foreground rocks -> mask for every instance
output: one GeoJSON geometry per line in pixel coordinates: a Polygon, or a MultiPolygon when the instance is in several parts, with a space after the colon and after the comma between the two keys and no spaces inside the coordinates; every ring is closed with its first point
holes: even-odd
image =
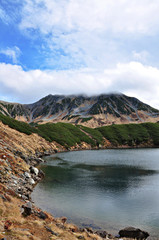
{"type": "Polygon", "coordinates": [[[145,239],[149,237],[149,233],[141,230],[137,228],[132,227],[128,227],[126,228],[125,228],[119,231],[120,238],[121,237],[133,238],[138,239],[145,239]]]}

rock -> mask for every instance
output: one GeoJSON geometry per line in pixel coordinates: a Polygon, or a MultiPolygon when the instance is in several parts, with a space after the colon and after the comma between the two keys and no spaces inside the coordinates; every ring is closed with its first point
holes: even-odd
{"type": "Polygon", "coordinates": [[[41,158],[37,158],[38,162],[43,162],[45,161],[41,158]]]}
{"type": "Polygon", "coordinates": [[[21,195],[21,197],[23,200],[27,200],[29,198],[27,196],[23,195],[21,195]]]}
{"type": "Polygon", "coordinates": [[[32,189],[29,184],[26,184],[25,187],[26,190],[27,188],[27,192],[32,192],[32,189]]]}
{"type": "Polygon", "coordinates": [[[31,215],[32,209],[32,203],[31,202],[27,202],[24,206],[23,204],[22,207],[24,210],[22,214],[24,215],[22,216],[26,216],[31,215]]]}
{"type": "Polygon", "coordinates": [[[35,174],[37,176],[39,172],[39,170],[35,167],[31,166],[30,169],[30,173],[35,174]]]}
{"type": "Polygon", "coordinates": [[[87,232],[94,234],[92,233],[94,233],[92,228],[88,227],[86,228],[87,232]]]}
{"type": "Polygon", "coordinates": [[[38,217],[44,220],[47,218],[47,215],[43,212],[42,211],[38,213],[38,217]]]}
{"type": "Polygon", "coordinates": [[[96,234],[103,238],[105,238],[109,235],[108,234],[106,231],[103,231],[99,230],[95,232],[96,234]]]}
{"type": "Polygon", "coordinates": [[[17,190],[19,194],[22,194],[22,188],[20,187],[19,186],[17,190]]]}
{"type": "Polygon", "coordinates": [[[58,236],[58,233],[56,233],[52,230],[50,229],[52,228],[50,228],[46,226],[45,225],[46,230],[52,234],[56,236],[58,236]]]}
{"type": "Polygon", "coordinates": [[[24,174],[26,178],[31,178],[31,175],[27,172],[24,173],[24,174]]]}
{"type": "Polygon", "coordinates": [[[35,181],[31,178],[29,178],[29,182],[28,180],[29,184],[34,185],[35,183],[35,181]]]}
{"type": "Polygon", "coordinates": [[[112,234],[108,234],[107,238],[110,239],[114,239],[114,236],[112,234]]]}
{"type": "Polygon", "coordinates": [[[137,239],[146,239],[149,235],[149,233],[141,230],[137,228],[131,227],[127,227],[127,228],[120,230],[119,233],[120,237],[136,238],[137,239]]]}

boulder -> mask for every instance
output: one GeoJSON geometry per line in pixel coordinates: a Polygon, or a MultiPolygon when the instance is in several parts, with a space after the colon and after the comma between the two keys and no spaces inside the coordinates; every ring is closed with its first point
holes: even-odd
{"type": "Polygon", "coordinates": [[[23,210],[24,210],[22,214],[24,215],[22,216],[26,216],[24,217],[31,215],[32,211],[32,203],[30,202],[25,203],[27,204],[22,205],[23,210]]]}
{"type": "Polygon", "coordinates": [[[30,183],[28,184],[34,185],[35,183],[34,179],[30,178],[29,178],[28,182],[30,183]]]}
{"type": "Polygon", "coordinates": [[[31,166],[30,169],[30,173],[35,174],[37,176],[38,176],[39,170],[35,167],[31,166]]]}
{"type": "Polygon", "coordinates": [[[149,235],[149,233],[141,230],[137,228],[132,227],[128,227],[126,228],[125,228],[119,231],[120,238],[121,237],[133,238],[140,239],[146,239],[149,235]]]}

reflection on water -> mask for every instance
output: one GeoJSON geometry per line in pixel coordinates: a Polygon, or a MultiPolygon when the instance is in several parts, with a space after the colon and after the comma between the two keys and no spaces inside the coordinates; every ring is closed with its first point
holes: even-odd
{"type": "Polygon", "coordinates": [[[155,234],[159,234],[159,206],[158,202],[159,196],[159,149],[138,149],[134,150],[111,150],[89,151],[60,153],[47,158],[47,163],[41,167],[46,175],[45,179],[37,186],[32,196],[34,201],[41,207],[46,210],[51,212],[55,216],[65,215],[72,221],[79,225],[91,225],[97,228],[99,227],[109,229],[110,232],[115,233],[121,228],[130,225],[142,228],[155,234]]]}

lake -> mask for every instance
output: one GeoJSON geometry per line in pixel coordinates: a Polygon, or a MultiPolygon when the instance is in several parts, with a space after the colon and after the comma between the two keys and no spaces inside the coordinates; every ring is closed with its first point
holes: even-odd
{"type": "Polygon", "coordinates": [[[58,153],[45,158],[48,161],[40,167],[46,174],[45,179],[38,184],[32,194],[32,198],[35,203],[44,210],[51,212],[56,217],[66,216],[69,222],[72,222],[81,227],[90,226],[96,229],[104,229],[113,234],[117,234],[120,229],[127,226],[133,226],[149,232],[153,236],[159,236],[159,149],[110,149],[106,150],[95,150],[79,151],[58,153]]]}

